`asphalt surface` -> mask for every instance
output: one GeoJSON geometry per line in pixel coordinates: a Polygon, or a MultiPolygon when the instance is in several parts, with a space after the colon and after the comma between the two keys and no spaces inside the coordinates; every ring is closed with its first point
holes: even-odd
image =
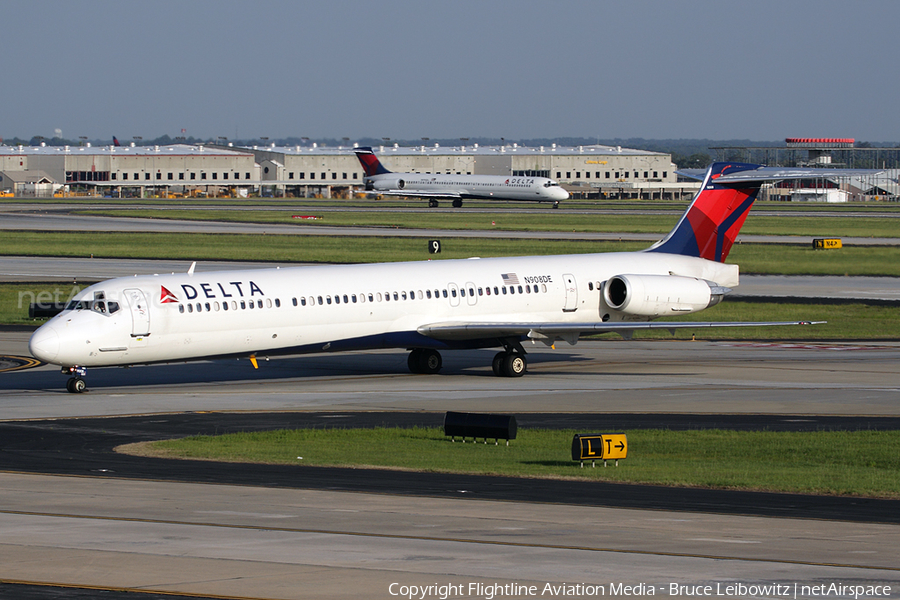
{"type": "MultiPolygon", "coordinates": [[[[897,501],[485,477],[403,473],[383,470],[263,466],[137,458],[112,451],[119,444],[193,434],[300,426],[441,424],[444,409],[516,414],[520,427],[559,426],[588,432],[656,427],[683,428],[866,429],[898,427],[898,345],[584,342],[566,350],[536,350],[527,378],[515,380],[490,376],[489,352],[448,353],[443,374],[433,378],[408,374],[403,352],[354,353],[273,359],[255,370],[242,360],[91,370],[87,394],[66,394],[58,369],[47,366],[0,375],[0,581],[66,583],[77,588],[2,586],[0,595],[45,598],[89,597],[128,598],[141,589],[249,598],[334,597],[387,598],[391,581],[431,583],[454,572],[464,579],[489,582],[525,572],[538,581],[613,581],[643,577],[656,581],[852,580],[894,583],[899,549],[897,501]]],[[[23,352],[28,333],[7,332],[0,336],[0,351],[13,355],[23,352]]]]}
{"type": "MultiPolygon", "coordinates": [[[[123,483],[136,490],[201,484],[213,495],[232,485],[247,502],[221,514],[252,515],[257,511],[262,535],[258,543],[271,547],[265,534],[265,502],[278,491],[345,496],[350,506],[334,505],[336,513],[351,512],[354,498],[384,497],[389,504],[463,502],[466,522],[482,519],[476,506],[527,507],[529,527],[540,524],[540,506],[556,512],[594,510],[605,516],[643,515],[636,521],[649,530],[660,529],[657,540],[640,540],[618,569],[615,558],[618,547],[597,554],[597,560],[632,576],[643,571],[698,579],[705,569],[710,579],[793,576],[810,581],[817,577],[892,581],[899,566],[893,559],[828,559],[837,548],[856,548],[859,556],[876,556],[880,544],[859,545],[859,539],[881,539],[881,548],[895,548],[900,501],[403,472],[148,459],[115,453],[116,445],[196,434],[312,426],[440,425],[444,414],[433,407],[451,405],[453,409],[509,412],[519,406],[518,427],[566,427],[587,432],[651,427],[798,430],[899,429],[894,346],[612,344],[606,352],[591,349],[539,354],[524,385],[479,376],[486,368],[471,366],[478,353],[447,359],[447,373],[423,386],[401,368],[406,359],[388,353],[369,355],[362,361],[332,355],[271,361],[262,374],[234,368],[234,363],[166,365],[131,370],[96,370],[90,377],[97,388],[76,399],[55,388],[62,385],[48,367],[0,375],[0,473],[11,486],[16,473],[46,474],[53,476],[45,493],[31,492],[34,503],[85,481],[83,490],[56,502],[74,502],[75,497],[125,501],[125,496],[103,496],[103,483],[123,483]],[[661,523],[696,520],[696,515],[722,515],[721,533],[690,529],[686,541],[661,523]],[[785,531],[762,554],[749,551],[759,542],[736,530],[766,525],[762,520],[776,518],[772,525],[785,531]],[[696,550],[680,554],[678,543],[714,548],[717,543],[739,544],[733,550],[696,550]],[[641,557],[652,547],[662,561],[650,566],[641,557]],[[609,412],[611,406],[626,406],[635,413],[609,412]],[[677,545],[667,551],[662,540],[670,535],[677,545]],[[378,410],[379,406],[402,406],[402,411],[378,410]],[[322,405],[320,412],[294,411],[322,405]],[[844,522],[852,529],[834,532],[844,522]],[[681,564],[676,556],[695,557],[681,564]]],[[[185,532],[163,530],[144,539],[124,524],[115,527],[125,539],[120,549],[106,540],[96,548],[67,530],[84,518],[74,507],[69,514],[0,512],[4,520],[0,551],[7,539],[15,537],[17,516],[26,528],[23,542],[7,542],[22,563],[48,566],[47,575],[22,578],[29,583],[83,580],[70,575],[56,575],[70,561],[86,574],[99,563],[110,562],[95,590],[86,586],[28,585],[0,576],[0,598],[223,597],[201,593],[180,597],[188,589],[237,589],[222,572],[223,587],[176,584],[170,594],[147,593],[139,584],[120,584],[131,555],[154,565],[153,544],[175,544],[185,532]],[[58,543],[40,541],[43,526],[58,543]],[[26,556],[32,546],[38,557],[29,563],[26,556]]],[[[308,228],[61,216],[5,214],[0,227],[8,229],[310,233],[308,228]]],[[[808,298],[896,300],[897,281],[891,278],[744,279],[740,291],[744,296],[777,297],[806,286],[808,298]]],[[[188,263],[51,262],[42,267],[0,262],[0,279],[27,280],[36,272],[70,275],[74,269],[100,278],[130,274],[129,269],[186,270],[188,263]]],[[[370,584],[371,576],[354,580],[353,572],[367,562],[344,562],[330,554],[327,539],[306,540],[324,561],[317,572],[295,568],[299,582],[316,581],[308,597],[325,597],[329,580],[365,581],[369,587],[355,586],[356,596],[388,597],[370,584]]],[[[431,550],[412,549],[392,567],[410,579],[418,566],[437,559],[437,540],[431,550]]],[[[459,232],[401,232],[378,229],[314,228],[316,232],[342,235],[459,235],[459,232]]],[[[527,553],[526,546],[510,546],[516,570],[545,568],[549,558],[527,553]]],[[[657,236],[558,234],[562,239],[656,239],[657,236]]],[[[247,555],[251,564],[270,565],[280,561],[254,549],[247,555]]],[[[377,539],[365,557],[391,551],[391,542],[377,539]]],[[[503,563],[476,553],[476,560],[489,570],[503,563]]],[[[150,519],[148,507],[130,515],[125,521],[150,519]]],[[[442,529],[458,545],[459,525],[442,529]]],[[[845,243],[897,243],[897,240],[844,240],[845,243]]],[[[204,269],[235,268],[235,263],[204,264],[204,269]]],[[[176,563],[187,574],[190,552],[176,563]]],[[[27,337],[0,334],[15,339],[14,353],[27,337]]],[[[377,512],[363,512],[367,522],[381,518],[377,512]]],[[[424,568],[424,581],[432,581],[429,567],[424,568]]],[[[499,237],[513,237],[509,232],[489,232],[499,237]]],[[[779,242],[808,243],[804,237],[779,242]]],[[[2,368],[19,364],[13,356],[2,368]]],[[[557,234],[526,235],[550,239],[557,234]]],[[[303,558],[299,565],[312,565],[315,561],[303,558]]],[[[586,537],[600,540],[599,530],[586,537]]]]}
{"type": "MultiPolygon", "coordinates": [[[[526,231],[411,229],[379,227],[339,227],[323,225],[307,226],[288,224],[262,224],[183,220],[173,219],[145,219],[122,217],[101,217],[47,213],[30,213],[0,212],[0,229],[10,231],[85,231],[156,232],[315,235],[348,236],[434,237],[444,238],[465,237],[511,239],[581,240],[622,240],[652,242],[660,240],[664,235],[657,234],[582,232],[532,232],[526,231]]],[[[801,236],[771,236],[739,235],[735,243],[767,243],[811,245],[813,237],[801,236]]],[[[844,245],[900,245],[900,238],[842,237],[844,245]]]]}
{"type": "MultiPolygon", "coordinates": [[[[116,446],[137,442],[181,437],[289,428],[442,426],[444,414],[430,413],[345,413],[184,414],[0,423],[0,470],[5,471],[238,485],[382,493],[449,498],[461,497],[496,500],[752,515],[845,520],[860,522],[900,523],[900,501],[857,498],[694,489],[653,486],[392,471],[377,469],[306,467],[172,460],[129,456],[113,452],[116,446]]],[[[583,432],[632,430],[646,428],[771,430],[788,431],[900,429],[900,417],[819,417],[786,415],[594,414],[547,414],[519,415],[517,420],[521,428],[573,428],[583,432]]]]}

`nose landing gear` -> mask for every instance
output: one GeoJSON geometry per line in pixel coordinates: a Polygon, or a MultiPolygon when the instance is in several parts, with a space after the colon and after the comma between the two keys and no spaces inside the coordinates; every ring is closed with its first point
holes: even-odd
{"type": "Polygon", "coordinates": [[[86,384],[85,380],[79,377],[73,377],[68,380],[66,385],[68,392],[73,393],[80,393],[84,392],[86,388],[86,384]]]}
{"type": "Polygon", "coordinates": [[[67,391],[71,393],[83,393],[86,389],[86,383],[84,379],[86,375],[86,368],[75,366],[61,369],[63,374],[72,374],[73,376],[68,379],[66,386],[67,391]]]}

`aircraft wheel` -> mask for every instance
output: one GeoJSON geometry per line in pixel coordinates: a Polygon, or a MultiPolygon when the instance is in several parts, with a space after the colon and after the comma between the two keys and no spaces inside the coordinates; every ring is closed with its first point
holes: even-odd
{"type": "Polygon", "coordinates": [[[411,351],[408,357],[408,367],[411,372],[418,374],[423,373],[422,366],[422,350],[417,348],[411,351]]]}
{"type": "Polygon", "coordinates": [[[80,393],[84,392],[86,388],[86,384],[85,380],[79,377],[73,377],[68,380],[66,385],[67,389],[70,393],[80,393]]]}
{"type": "Polygon", "coordinates": [[[423,349],[420,361],[422,371],[420,372],[427,374],[436,374],[442,369],[442,357],[438,351],[430,349],[423,349]]]}
{"type": "Polygon", "coordinates": [[[456,199],[452,201],[452,206],[455,208],[461,208],[463,204],[461,199],[456,199]]]}
{"type": "Polygon", "coordinates": [[[434,374],[439,372],[442,367],[442,357],[437,350],[416,348],[411,351],[408,357],[408,367],[412,373],[421,374],[434,374]]]}
{"type": "Polygon", "coordinates": [[[498,352],[494,357],[492,361],[492,370],[495,376],[501,376],[502,365],[503,361],[506,356],[506,352],[498,352]]]}
{"type": "Polygon", "coordinates": [[[523,376],[527,368],[527,362],[524,355],[517,353],[509,353],[504,358],[501,364],[501,370],[504,375],[510,377],[519,377],[523,376]]]}
{"type": "Polygon", "coordinates": [[[440,205],[439,204],[438,200],[434,199],[429,199],[428,204],[429,208],[436,208],[440,205]]]}

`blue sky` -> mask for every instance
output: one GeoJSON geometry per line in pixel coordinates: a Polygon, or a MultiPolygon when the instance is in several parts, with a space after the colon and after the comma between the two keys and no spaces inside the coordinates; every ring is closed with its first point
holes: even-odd
{"type": "Polygon", "coordinates": [[[468,137],[543,138],[689,138],[775,140],[787,137],[849,137],[869,141],[900,141],[900,85],[895,50],[900,3],[895,1],[647,1],[407,1],[187,0],[169,1],[30,0],[2,2],[4,73],[0,137],[52,136],[57,128],[69,139],[171,135],[241,138],[290,136],[411,139],[468,137]]]}

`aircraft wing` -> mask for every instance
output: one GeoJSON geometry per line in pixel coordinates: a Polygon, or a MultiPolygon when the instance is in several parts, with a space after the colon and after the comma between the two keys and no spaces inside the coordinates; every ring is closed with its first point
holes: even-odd
{"type": "Polygon", "coordinates": [[[374,195],[381,195],[403,197],[431,198],[438,199],[460,199],[464,197],[458,192],[432,192],[418,191],[410,190],[411,191],[399,190],[360,190],[360,193],[364,193],[374,195]]]}
{"type": "Polygon", "coordinates": [[[542,341],[549,344],[558,339],[564,340],[574,345],[580,335],[596,334],[614,332],[626,335],[636,330],[659,329],[668,330],[674,333],[674,329],[721,327],[750,327],[822,324],[826,321],[813,322],[809,321],[776,322],[712,322],[654,321],[652,322],[572,323],[563,324],[557,323],[500,322],[470,323],[437,323],[418,327],[418,333],[435,339],[452,340],[462,340],[513,337],[525,337],[542,341]]]}

